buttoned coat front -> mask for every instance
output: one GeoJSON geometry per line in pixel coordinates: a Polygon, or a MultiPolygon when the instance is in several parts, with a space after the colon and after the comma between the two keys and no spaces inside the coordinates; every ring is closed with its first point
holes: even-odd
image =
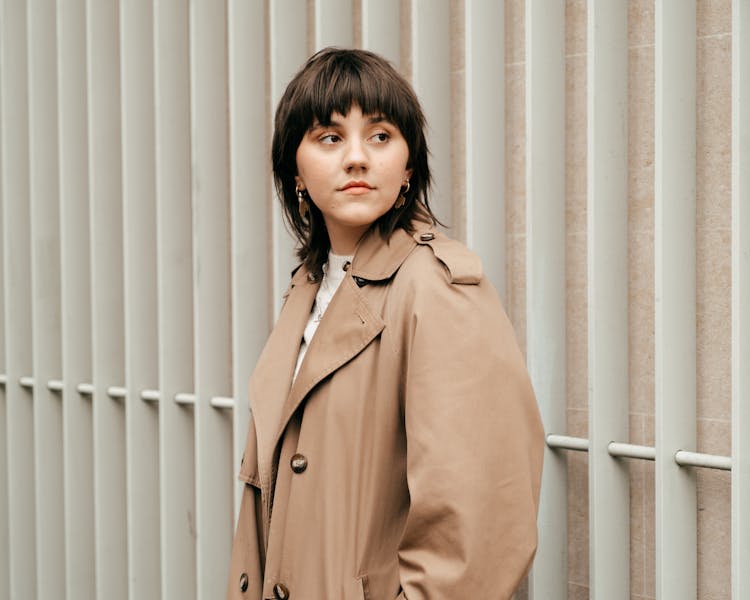
{"type": "Polygon", "coordinates": [[[544,437],[536,404],[515,336],[494,289],[482,274],[480,260],[460,244],[420,224],[413,235],[399,229],[386,241],[372,232],[360,244],[345,278],[332,300],[307,351],[296,379],[293,374],[300,344],[319,284],[301,267],[292,278],[279,318],[250,379],[251,419],[239,478],[245,484],[232,555],[227,595],[228,599],[357,600],[448,600],[509,598],[527,571],[536,549],[536,518],[544,437]]]}

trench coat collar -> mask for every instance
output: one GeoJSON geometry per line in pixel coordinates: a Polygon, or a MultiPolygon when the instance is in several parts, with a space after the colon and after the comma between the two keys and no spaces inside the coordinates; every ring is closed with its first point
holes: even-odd
{"type": "MultiPolygon", "coordinates": [[[[371,230],[359,243],[354,256],[351,272],[353,277],[358,277],[366,281],[383,281],[391,278],[414,248],[416,244],[414,236],[399,228],[391,234],[388,240],[383,240],[377,231],[371,230]]],[[[426,225],[416,222],[412,224],[418,233],[424,230],[426,225]]]]}
{"type": "Polygon", "coordinates": [[[252,409],[258,438],[259,475],[267,488],[272,485],[273,462],[277,446],[290,419],[307,395],[322,381],[357,355],[378,336],[385,326],[380,314],[380,306],[372,306],[363,283],[384,281],[390,279],[417,244],[413,236],[399,228],[385,241],[376,230],[369,232],[358,245],[349,272],[351,277],[345,277],[329,306],[311,342],[296,378],[292,380],[301,341],[319,285],[303,265],[293,275],[287,295],[284,308],[273,330],[251,380],[252,409]]]}

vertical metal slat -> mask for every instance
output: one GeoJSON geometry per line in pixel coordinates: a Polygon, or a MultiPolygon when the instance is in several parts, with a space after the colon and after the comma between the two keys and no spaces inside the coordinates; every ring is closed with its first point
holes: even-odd
{"type": "Polygon", "coordinates": [[[34,426],[37,542],[36,547],[37,593],[41,598],[58,595],[65,582],[62,438],[62,409],[59,395],[47,388],[47,381],[61,377],[59,208],[57,97],[55,0],[35,0],[28,5],[29,115],[32,309],[32,332],[34,388],[34,426]]]}
{"type": "Polygon", "coordinates": [[[193,303],[190,123],[189,6],[180,0],[156,3],[154,9],[155,65],[155,99],[157,250],[158,270],[159,426],[161,561],[161,599],[166,600],[190,600],[196,598],[195,483],[195,450],[193,409],[174,402],[175,394],[193,391],[193,303]]]}
{"type": "Polygon", "coordinates": [[[91,381],[91,310],[88,169],[86,69],[86,27],[85,0],[64,1],[64,10],[57,10],[58,29],[60,188],[60,229],[61,251],[62,353],[63,389],[62,393],[65,527],[66,595],[68,599],[93,600],[95,595],[94,512],[92,410],[90,398],[80,394],[77,389],[78,383],[91,381]]]}
{"type": "Polygon", "coordinates": [[[134,600],[159,597],[160,592],[158,417],[158,407],[141,399],[140,390],[157,388],[156,255],[155,222],[154,123],[153,14],[150,1],[131,1],[120,3],[120,30],[122,98],[124,290],[125,326],[126,442],[127,483],[129,597],[134,600]]]}
{"type": "Polygon", "coordinates": [[[400,0],[361,0],[361,39],[363,48],[380,54],[389,60],[394,66],[399,67],[401,50],[400,45],[400,0]]]}
{"type": "Polygon", "coordinates": [[[504,5],[490,0],[468,0],[465,4],[465,68],[465,186],[466,244],[481,256],[485,273],[498,291],[501,298],[505,299],[505,188],[504,165],[505,114],[504,83],[505,61],[504,42],[504,5]]]}
{"type": "Polygon", "coordinates": [[[628,440],[629,389],[628,374],[628,206],[627,185],[628,165],[627,124],[627,9],[626,3],[589,0],[587,14],[588,59],[587,66],[588,96],[587,209],[589,428],[589,478],[590,592],[592,597],[630,599],[630,552],[629,473],[627,464],[610,456],[607,447],[612,440],[628,440]]]}
{"type": "MultiPolygon", "coordinates": [[[[566,431],[565,396],[566,392],[565,177],[564,3],[560,1],[528,0],[526,4],[526,206],[527,364],[547,431],[566,431]]],[[[539,514],[539,547],[530,579],[530,596],[536,600],[561,600],[567,597],[567,522],[559,516],[567,513],[566,464],[564,456],[546,449],[539,514]]]]}
{"type": "MultiPolygon", "coordinates": [[[[269,234],[267,226],[270,216],[270,208],[266,201],[270,194],[267,124],[268,106],[265,96],[257,93],[258,81],[265,81],[267,59],[264,8],[239,0],[231,0],[229,6],[230,119],[231,226],[232,230],[232,348],[234,412],[233,427],[233,472],[238,474],[249,421],[247,380],[264,344],[271,326],[271,304],[269,234]]],[[[234,515],[238,514],[243,485],[235,482],[234,515]]]]}
{"type": "MultiPolygon", "coordinates": [[[[8,600],[10,591],[9,586],[10,575],[9,568],[9,516],[8,497],[9,493],[7,439],[8,431],[6,385],[1,385],[0,390],[0,434],[6,442],[0,444],[0,600],[8,600]]],[[[5,300],[6,296],[5,273],[5,233],[3,225],[4,199],[4,192],[3,175],[4,163],[3,159],[4,149],[3,125],[4,119],[2,85],[3,85],[4,57],[5,51],[0,40],[0,372],[6,374],[6,323],[5,300]]],[[[4,32],[4,1],[0,0],[0,33],[4,32]]]]}
{"type": "MultiPolygon", "coordinates": [[[[304,7],[295,0],[276,0],[269,3],[270,92],[271,114],[274,115],[279,100],[288,83],[304,62],[307,56],[307,3],[304,7]]],[[[278,199],[275,193],[268,199],[271,203],[272,257],[272,266],[273,278],[272,285],[274,314],[277,315],[281,305],[281,297],[288,284],[291,272],[297,262],[293,252],[294,242],[284,225],[278,199]]]]}
{"type": "Polygon", "coordinates": [[[750,3],[744,0],[734,0],[732,16],[732,269],[732,520],[732,598],[750,597],[750,401],[750,299],[750,3]]]}
{"type": "Polygon", "coordinates": [[[450,12],[448,0],[411,0],[411,31],[412,83],[422,104],[428,125],[428,143],[431,154],[430,161],[434,185],[430,199],[431,207],[441,221],[449,226],[453,224],[451,144],[451,107],[450,12]]]}
{"type": "Polygon", "coordinates": [[[696,442],[696,382],[695,377],[696,343],[695,207],[696,89],[696,4],[694,0],[658,0],[656,5],[655,176],[655,311],[656,479],[656,594],[662,600],[685,600],[697,597],[697,572],[696,490],[694,473],[677,465],[673,456],[678,449],[694,450],[696,442]]]}
{"type": "Polygon", "coordinates": [[[192,122],[194,302],[196,403],[195,410],[197,567],[197,597],[201,600],[213,599],[225,592],[225,576],[229,562],[233,527],[233,478],[229,467],[232,463],[231,440],[232,430],[231,419],[210,405],[211,396],[227,396],[231,383],[231,345],[229,325],[230,305],[229,231],[228,140],[227,103],[227,19],[225,2],[202,0],[191,4],[190,22],[191,50],[191,96],[192,122]]]}
{"type": "Polygon", "coordinates": [[[30,251],[28,104],[27,91],[27,11],[24,3],[8,1],[3,3],[2,27],[0,39],[0,91],[3,111],[0,132],[2,136],[2,210],[6,334],[5,347],[7,381],[5,390],[7,431],[8,577],[5,584],[10,598],[34,598],[36,594],[35,539],[35,491],[34,480],[33,399],[29,391],[19,386],[19,378],[30,374],[32,369],[30,251]]]}
{"type": "Polygon", "coordinates": [[[318,50],[328,46],[351,47],[353,43],[353,25],[352,0],[316,0],[314,7],[314,49],[318,50]]]}
{"type": "Polygon", "coordinates": [[[128,597],[127,505],[125,431],[125,408],[122,401],[108,397],[107,388],[124,384],[122,206],[119,22],[118,2],[114,0],[87,0],[87,52],[89,119],[88,123],[92,315],[93,434],[97,597],[122,600],[128,597]]]}

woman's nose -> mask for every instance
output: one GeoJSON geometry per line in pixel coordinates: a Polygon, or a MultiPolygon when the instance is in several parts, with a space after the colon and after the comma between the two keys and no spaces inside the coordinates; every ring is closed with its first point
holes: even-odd
{"type": "Polygon", "coordinates": [[[368,166],[368,158],[366,149],[362,141],[353,138],[347,145],[344,160],[344,166],[347,171],[351,171],[357,169],[366,169],[368,166]]]}

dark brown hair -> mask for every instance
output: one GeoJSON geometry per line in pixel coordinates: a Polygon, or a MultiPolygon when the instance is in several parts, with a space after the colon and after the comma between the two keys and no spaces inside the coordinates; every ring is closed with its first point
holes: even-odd
{"type": "Polygon", "coordinates": [[[300,217],[295,187],[296,153],[302,139],[315,122],[328,126],[333,113],[347,115],[353,105],[358,105],[364,115],[381,115],[398,127],[408,146],[409,156],[407,167],[413,170],[405,205],[399,209],[392,208],[373,224],[385,240],[399,227],[411,232],[413,220],[435,224],[439,222],[429,207],[428,195],[431,179],[429,170],[424,115],[415,93],[407,81],[383,58],[369,51],[353,49],[326,48],[313,55],[289,83],[277,106],[272,147],[272,160],[275,185],[281,202],[284,216],[299,244],[296,255],[311,272],[319,275],[326,260],[330,245],[322,214],[312,202],[308,202],[310,211],[307,220],[300,217]]]}

